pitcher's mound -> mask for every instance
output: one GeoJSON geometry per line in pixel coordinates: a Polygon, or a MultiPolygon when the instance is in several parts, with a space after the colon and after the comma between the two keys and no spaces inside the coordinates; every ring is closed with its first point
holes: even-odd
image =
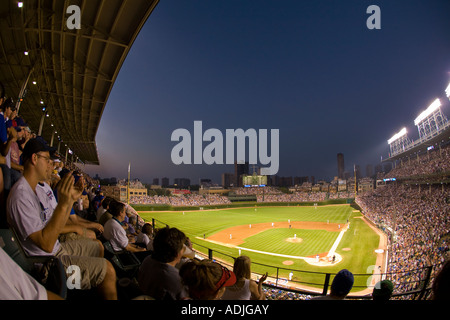
{"type": "Polygon", "coordinates": [[[297,238],[291,237],[293,238],[287,238],[286,240],[287,242],[296,243],[300,243],[304,240],[301,238],[297,238]]]}
{"type": "Polygon", "coordinates": [[[284,266],[285,265],[292,265],[295,263],[293,261],[287,260],[282,262],[284,266]]]}

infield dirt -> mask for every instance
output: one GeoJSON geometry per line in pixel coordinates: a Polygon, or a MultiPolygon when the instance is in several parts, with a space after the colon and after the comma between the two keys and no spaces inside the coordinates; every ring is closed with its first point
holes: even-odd
{"type": "Polygon", "coordinates": [[[206,240],[238,246],[244,243],[244,239],[264,231],[274,228],[287,228],[291,227],[293,229],[306,229],[321,230],[339,232],[347,225],[343,224],[318,222],[314,221],[291,221],[290,223],[286,221],[287,222],[281,222],[267,223],[260,223],[248,225],[242,225],[228,228],[220,231],[206,238],[206,240]]]}

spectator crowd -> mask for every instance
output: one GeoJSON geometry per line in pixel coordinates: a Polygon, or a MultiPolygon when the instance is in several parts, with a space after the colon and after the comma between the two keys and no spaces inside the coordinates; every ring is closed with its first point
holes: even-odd
{"type": "MultiPolygon", "coordinates": [[[[358,196],[355,201],[361,208],[364,215],[390,236],[389,250],[388,273],[394,283],[396,292],[404,292],[419,289],[422,281],[426,276],[426,266],[434,266],[431,276],[432,282],[449,257],[450,239],[450,187],[446,184],[412,184],[390,183],[383,187],[379,187],[373,191],[358,196]]],[[[423,156],[419,158],[419,163],[410,164],[406,163],[390,172],[386,177],[409,177],[417,175],[431,174],[444,171],[449,162],[448,153],[448,147],[423,156]]]]}

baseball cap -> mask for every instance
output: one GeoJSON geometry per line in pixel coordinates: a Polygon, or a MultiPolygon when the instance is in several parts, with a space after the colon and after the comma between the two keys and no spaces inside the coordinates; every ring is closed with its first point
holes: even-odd
{"type": "Polygon", "coordinates": [[[216,291],[217,291],[223,287],[228,287],[234,285],[236,282],[236,276],[233,271],[228,270],[227,268],[219,264],[222,269],[222,275],[218,282],[216,284],[216,291]]]}
{"type": "Polygon", "coordinates": [[[24,120],[24,119],[18,116],[14,119],[16,122],[18,127],[26,127],[28,126],[24,120]]]}
{"type": "Polygon", "coordinates": [[[24,147],[22,155],[23,160],[24,164],[26,160],[30,159],[33,154],[40,152],[48,152],[53,153],[56,149],[49,146],[48,145],[43,138],[39,137],[37,137],[29,140],[24,147]]]}

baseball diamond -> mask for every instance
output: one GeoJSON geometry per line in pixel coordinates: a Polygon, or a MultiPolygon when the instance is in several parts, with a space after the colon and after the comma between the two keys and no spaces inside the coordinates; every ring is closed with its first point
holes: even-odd
{"type": "MultiPolygon", "coordinates": [[[[309,207],[302,206],[242,208],[188,211],[140,212],[141,216],[147,220],[156,219],[156,227],[167,225],[180,228],[189,236],[194,244],[194,249],[206,254],[205,247],[214,250],[216,258],[232,265],[232,259],[240,255],[248,255],[254,263],[253,272],[258,273],[268,272],[274,278],[276,268],[280,268],[278,276],[287,278],[291,270],[293,274],[291,286],[304,287],[295,282],[311,282],[318,281],[319,276],[311,272],[336,272],[343,268],[351,269],[357,274],[379,273],[384,267],[384,259],[386,248],[386,241],[382,233],[365,221],[361,213],[347,205],[331,205],[327,206],[309,207]],[[381,268],[374,268],[375,264],[381,268]]],[[[360,287],[355,285],[355,292],[361,293],[369,282],[373,283],[376,279],[368,276],[357,279],[360,287]]]]}

